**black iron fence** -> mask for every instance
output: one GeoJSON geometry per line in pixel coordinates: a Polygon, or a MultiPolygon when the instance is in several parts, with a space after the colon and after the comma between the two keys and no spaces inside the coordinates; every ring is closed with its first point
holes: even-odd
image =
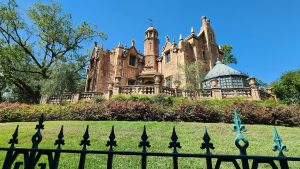
{"type": "Polygon", "coordinates": [[[147,157],[155,156],[158,157],[168,157],[172,158],[173,164],[173,168],[177,169],[180,164],[178,162],[178,158],[198,158],[206,160],[206,166],[200,166],[210,169],[214,168],[219,169],[223,162],[231,162],[235,169],[241,169],[239,168],[247,169],[251,168],[254,169],[258,168],[258,164],[267,163],[271,168],[275,169],[280,168],[285,169],[289,169],[289,161],[296,161],[299,165],[300,169],[300,157],[288,157],[283,154],[284,151],[288,151],[287,147],[282,142],[282,140],[278,134],[276,129],[274,126],[274,140],[273,151],[279,151],[278,156],[253,156],[247,155],[247,150],[249,143],[247,139],[241,134],[246,131],[245,125],[242,125],[241,120],[235,108],[234,113],[234,124],[233,131],[237,132],[237,136],[235,139],[235,145],[240,151],[240,155],[222,155],[212,154],[210,150],[215,148],[210,141],[210,137],[206,127],[203,137],[203,142],[200,146],[201,149],[205,149],[206,153],[202,154],[180,153],[178,151],[181,147],[174,127],[171,137],[171,141],[168,147],[173,151],[170,153],[148,152],[147,150],[150,146],[145,126],[138,146],[141,148],[141,152],[127,151],[114,151],[114,148],[117,144],[113,126],[106,145],[109,150],[88,150],[87,147],[91,145],[89,138],[89,125],[86,129],[80,144],[83,148],[79,150],[64,149],[61,147],[65,144],[63,130],[63,125],[54,144],[57,148],[53,149],[40,149],[39,145],[43,139],[41,131],[45,128],[43,124],[44,120],[43,115],[39,120],[38,124],[36,126],[36,132],[32,137],[32,148],[18,148],[14,146],[18,143],[18,125],[9,142],[10,146],[9,148],[0,148],[0,151],[6,151],[6,155],[2,165],[4,169],[8,169],[12,168],[17,169],[23,166],[26,169],[40,168],[43,169],[47,168],[54,169],[60,168],[59,163],[61,154],[64,153],[79,154],[80,158],[78,166],[79,169],[84,169],[85,167],[86,156],[90,154],[98,154],[107,155],[107,169],[111,169],[113,165],[113,159],[115,155],[128,156],[141,156],[141,162],[140,164],[142,169],[147,169],[147,157]],[[48,163],[39,163],[42,156],[46,156],[48,163]],[[22,154],[24,158],[23,161],[17,161],[16,158],[22,154]],[[241,164],[237,162],[241,160],[241,164]]]}

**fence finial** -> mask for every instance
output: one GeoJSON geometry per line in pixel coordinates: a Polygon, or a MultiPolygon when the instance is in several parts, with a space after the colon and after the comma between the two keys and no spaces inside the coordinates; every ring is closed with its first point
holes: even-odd
{"type": "Polygon", "coordinates": [[[37,132],[32,136],[32,144],[33,142],[32,148],[38,148],[38,146],[42,140],[42,137],[41,130],[44,129],[44,123],[43,125],[44,120],[44,116],[43,113],[39,119],[38,123],[35,128],[36,130],[37,128],[37,132]]]}
{"type": "Polygon", "coordinates": [[[278,150],[279,152],[279,156],[284,156],[283,151],[287,152],[288,150],[285,144],[282,144],[282,140],[277,131],[276,127],[274,127],[274,143],[276,144],[273,144],[273,148],[272,149],[273,151],[277,151],[278,150]]]}
{"type": "Polygon", "coordinates": [[[173,152],[176,153],[177,153],[177,148],[181,148],[180,143],[181,142],[177,142],[178,138],[176,132],[175,127],[174,125],[172,134],[171,139],[173,141],[170,142],[168,147],[171,148],[173,148],[173,152]]]}
{"type": "Polygon", "coordinates": [[[63,130],[63,126],[62,124],[61,129],[58,135],[58,139],[56,140],[55,141],[54,145],[57,145],[57,149],[61,149],[61,145],[65,145],[65,142],[63,138],[64,138],[63,130]]]}
{"type": "Polygon", "coordinates": [[[233,120],[234,122],[233,131],[238,133],[237,134],[237,135],[235,139],[235,144],[240,151],[240,155],[247,155],[246,149],[248,148],[249,144],[248,140],[242,135],[242,132],[246,132],[247,131],[244,125],[243,126],[240,118],[241,117],[239,117],[237,109],[235,107],[234,112],[234,120],[233,120]],[[244,144],[242,146],[240,142],[241,140],[244,144]]]}
{"type": "Polygon", "coordinates": [[[18,130],[19,126],[18,124],[13,134],[11,139],[9,140],[9,144],[11,144],[10,148],[14,148],[15,146],[13,145],[18,144],[18,130]]]}
{"type": "Polygon", "coordinates": [[[215,147],[214,148],[213,143],[210,143],[211,138],[210,137],[207,130],[207,128],[205,125],[205,132],[204,130],[203,140],[204,142],[202,143],[200,148],[202,149],[206,149],[206,154],[211,154],[210,149],[214,149],[215,147]]]}
{"type": "Polygon", "coordinates": [[[117,145],[115,140],[116,136],[115,138],[114,126],[112,126],[111,133],[110,132],[109,140],[107,142],[106,146],[108,147],[109,145],[109,150],[112,151],[114,146],[115,148],[117,145]]]}
{"type": "Polygon", "coordinates": [[[86,150],[86,147],[92,145],[90,144],[89,135],[89,125],[87,125],[87,127],[83,136],[83,140],[82,138],[80,145],[83,146],[82,150],[86,150]]]}
{"type": "Polygon", "coordinates": [[[143,147],[143,152],[144,152],[148,151],[146,149],[147,147],[151,147],[150,142],[146,140],[148,140],[147,132],[146,134],[146,128],[144,124],[144,129],[142,134],[140,144],[139,142],[139,147],[143,147]]]}

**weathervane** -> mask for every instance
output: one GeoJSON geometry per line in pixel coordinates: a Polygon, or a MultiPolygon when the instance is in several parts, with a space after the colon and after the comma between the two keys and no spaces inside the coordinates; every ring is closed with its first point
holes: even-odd
{"type": "Polygon", "coordinates": [[[149,23],[152,28],[153,26],[153,20],[150,18],[148,18],[149,23]]]}

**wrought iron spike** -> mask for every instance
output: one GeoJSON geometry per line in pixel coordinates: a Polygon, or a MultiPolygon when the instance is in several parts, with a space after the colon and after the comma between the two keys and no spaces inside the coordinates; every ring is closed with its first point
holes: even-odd
{"type": "Polygon", "coordinates": [[[109,147],[109,150],[112,151],[114,146],[115,148],[117,145],[115,140],[116,136],[115,138],[114,126],[112,126],[111,132],[109,136],[109,140],[107,142],[106,146],[109,147]]]}
{"type": "Polygon", "coordinates": [[[44,120],[44,116],[43,113],[39,119],[38,123],[35,128],[36,130],[37,128],[37,132],[32,136],[32,148],[38,148],[38,146],[42,140],[42,137],[41,130],[45,129],[44,128],[44,123],[43,125],[44,120]]]}
{"type": "Polygon", "coordinates": [[[239,116],[237,108],[234,108],[234,118],[233,123],[234,121],[233,131],[236,132],[236,131],[239,132],[245,132],[247,131],[244,125],[242,125],[242,122],[239,116]]]}
{"type": "Polygon", "coordinates": [[[288,150],[285,144],[282,144],[282,140],[277,131],[276,127],[274,125],[274,143],[276,144],[273,144],[273,148],[272,149],[273,151],[277,151],[278,149],[279,153],[279,156],[284,156],[283,151],[287,152],[288,150]]]}
{"type": "Polygon", "coordinates": [[[146,149],[147,147],[151,147],[150,143],[151,142],[147,141],[148,137],[146,131],[146,127],[144,126],[143,132],[141,138],[141,140],[139,144],[139,147],[143,147],[143,152],[144,152],[148,151],[146,149]]]}
{"type": "Polygon", "coordinates": [[[171,148],[173,148],[173,152],[176,153],[177,153],[177,148],[181,148],[180,143],[181,142],[177,142],[178,138],[177,134],[176,133],[175,127],[174,125],[172,134],[171,139],[173,141],[170,142],[168,147],[171,148]]]}
{"type": "Polygon", "coordinates": [[[44,124],[43,126],[44,119],[44,115],[43,113],[39,119],[38,124],[37,124],[35,129],[44,129],[44,124]]]}
{"type": "Polygon", "coordinates": [[[89,125],[87,125],[87,127],[83,136],[83,140],[82,138],[80,145],[83,146],[82,150],[86,150],[86,147],[92,145],[90,144],[89,135],[89,125]]]}
{"type": "Polygon", "coordinates": [[[202,143],[200,148],[202,149],[206,149],[206,154],[211,154],[210,151],[210,149],[214,149],[215,147],[214,148],[213,143],[210,143],[211,138],[210,137],[207,130],[207,128],[205,125],[205,132],[204,130],[203,140],[204,142],[202,143]]]}
{"type": "Polygon", "coordinates": [[[248,148],[249,144],[248,140],[242,135],[242,132],[246,132],[247,131],[244,125],[242,125],[242,122],[239,116],[238,112],[236,108],[234,108],[234,120],[233,120],[234,122],[233,131],[238,133],[237,134],[237,135],[234,142],[235,142],[236,147],[239,148],[240,152],[240,155],[247,155],[246,149],[248,148]],[[241,140],[244,144],[242,146],[240,143],[241,140]]]}
{"type": "Polygon", "coordinates": [[[9,144],[11,144],[11,146],[9,147],[14,148],[14,145],[17,144],[18,144],[18,130],[19,126],[18,124],[13,134],[11,139],[9,140],[9,144]]]}
{"type": "Polygon", "coordinates": [[[58,135],[58,139],[55,141],[54,145],[58,145],[57,148],[57,149],[61,149],[61,145],[65,145],[65,142],[63,138],[64,138],[63,129],[63,124],[61,128],[61,129],[58,135]]]}

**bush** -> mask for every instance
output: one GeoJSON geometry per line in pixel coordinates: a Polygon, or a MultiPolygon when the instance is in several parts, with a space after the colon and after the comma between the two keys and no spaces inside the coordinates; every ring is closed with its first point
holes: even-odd
{"type": "Polygon", "coordinates": [[[120,95],[109,101],[89,102],[81,102],[74,104],[70,103],[62,105],[53,104],[35,105],[31,105],[16,103],[0,103],[0,122],[31,121],[36,121],[43,113],[47,120],[116,120],[135,121],[139,120],[148,121],[176,121],[199,122],[219,122],[232,123],[233,119],[233,109],[237,108],[243,123],[250,124],[263,124],[272,125],[295,126],[300,126],[300,105],[295,105],[291,106],[270,101],[250,101],[237,99],[227,100],[211,100],[195,101],[176,98],[175,100],[171,97],[164,95],[158,95],[151,97],[147,97],[138,95],[126,96],[127,97],[120,95]]]}
{"type": "Polygon", "coordinates": [[[105,98],[104,96],[94,96],[94,98],[93,96],[91,100],[95,103],[99,103],[107,100],[105,98]]]}

